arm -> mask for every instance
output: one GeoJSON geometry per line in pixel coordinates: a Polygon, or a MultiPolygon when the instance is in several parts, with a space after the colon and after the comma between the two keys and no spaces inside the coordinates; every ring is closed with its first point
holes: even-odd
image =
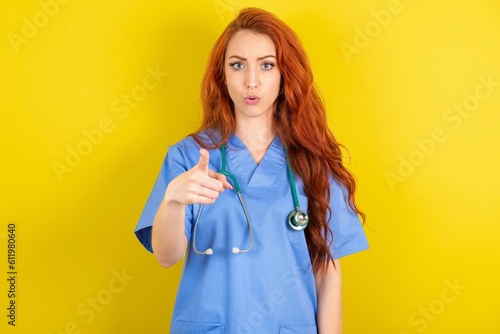
{"type": "Polygon", "coordinates": [[[160,264],[165,267],[169,267],[181,260],[185,252],[187,245],[187,240],[184,229],[185,206],[189,204],[209,204],[213,203],[221,192],[226,188],[232,188],[224,176],[216,173],[208,169],[209,153],[203,149],[200,152],[201,156],[197,165],[173,179],[168,186],[166,190],[165,195],[155,216],[152,229],[152,247],[155,255],[160,264]]]}
{"type": "Polygon", "coordinates": [[[327,271],[322,273],[315,273],[315,277],[318,303],[317,318],[318,334],[342,334],[342,290],[341,277],[340,260],[334,260],[335,264],[335,268],[332,262],[329,263],[327,271]]]}
{"type": "Polygon", "coordinates": [[[165,196],[162,201],[155,217],[152,229],[152,246],[154,254],[158,261],[163,267],[167,268],[175,264],[182,259],[187,246],[187,239],[184,232],[184,225],[185,205],[171,200],[167,199],[168,188],[165,196]]]}

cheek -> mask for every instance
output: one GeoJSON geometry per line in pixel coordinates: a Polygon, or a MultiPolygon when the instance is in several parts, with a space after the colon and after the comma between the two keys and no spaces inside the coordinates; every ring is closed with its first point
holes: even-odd
{"type": "Polygon", "coordinates": [[[238,90],[238,84],[235,79],[234,76],[227,76],[225,77],[226,81],[227,89],[230,96],[233,101],[233,103],[235,99],[239,93],[238,90]]]}
{"type": "Polygon", "coordinates": [[[269,88],[273,93],[273,95],[276,95],[276,98],[279,93],[281,81],[281,75],[277,74],[279,75],[274,76],[271,82],[269,83],[271,84],[269,88]]]}
{"type": "Polygon", "coordinates": [[[235,89],[238,85],[238,76],[237,76],[233,74],[226,74],[225,77],[226,84],[228,88],[230,88],[235,89]]]}

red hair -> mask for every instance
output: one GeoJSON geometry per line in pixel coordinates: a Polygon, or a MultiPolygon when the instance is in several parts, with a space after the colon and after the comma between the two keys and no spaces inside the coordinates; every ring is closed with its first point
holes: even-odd
{"type": "Polygon", "coordinates": [[[333,241],[333,235],[327,223],[333,209],[329,207],[330,195],[329,177],[334,177],[347,188],[349,195],[349,206],[364,219],[364,215],[355,204],[355,194],[356,184],[354,178],[342,164],[341,146],[328,128],[325,108],[314,83],[311,67],[298,37],[288,26],[273,14],[257,8],[248,8],[242,10],[223,32],[213,47],[202,84],[201,95],[204,114],[202,125],[194,137],[201,146],[208,148],[199,135],[202,131],[217,129],[221,136],[215,147],[219,147],[228,140],[235,128],[234,105],[225,86],[224,59],[227,46],[232,37],[240,30],[247,30],[269,36],[275,44],[277,55],[277,66],[281,74],[281,89],[276,102],[273,124],[290,157],[293,171],[301,177],[308,200],[308,212],[311,222],[304,231],[314,272],[325,270],[328,262],[333,260],[329,247],[333,241]]]}

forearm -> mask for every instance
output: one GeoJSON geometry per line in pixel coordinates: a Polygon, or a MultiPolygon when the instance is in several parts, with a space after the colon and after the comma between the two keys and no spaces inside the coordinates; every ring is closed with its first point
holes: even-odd
{"type": "Polygon", "coordinates": [[[185,206],[191,204],[213,204],[223,189],[232,189],[231,185],[227,181],[225,176],[208,169],[209,157],[209,153],[204,149],[200,149],[200,159],[197,165],[173,179],[168,185],[162,202],[157,212],[153,223],[152,234],[152,246],[155,256],[162,266],[169,267],[181,260],[185,252],[187,245],[187,239],[185,235],[185,206]]]}
{"type": "Polygon", "coordinates": [[[174,201],[169,201],[166,196],[160,205],[160,206],[155,217],[152,229],[152,247],[156,258],[163,267],[169,267],[175,264],[182,259],[186,249],[187,241],[184,231],[185,205],[174,201]]]}
{"type": "Polygon", "coordinates": [[[335,268],[331,262],[326,273],[319,273],[315,274],[318,303],[317,318],[318,334],[342,334],[342,289],[340,263],[338,260],[335,260],[335,268]]]}

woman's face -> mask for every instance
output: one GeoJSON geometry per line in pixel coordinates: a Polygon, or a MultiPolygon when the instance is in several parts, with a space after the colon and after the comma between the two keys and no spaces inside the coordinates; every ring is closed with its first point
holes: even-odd
{"type": "Polygon", "coordinates": [[[262,34],[254,33],[248,30],[239,30],[232,38],[229,42],[225,56],[225,78],[229,94],[234,103],[235,115],[237,122],[253,119],[260,118],[266,121],[271,121],[274,109],[273,107],[279,93],[281,76],[276,64],[276,48],[269,36],[262,34]]]}

